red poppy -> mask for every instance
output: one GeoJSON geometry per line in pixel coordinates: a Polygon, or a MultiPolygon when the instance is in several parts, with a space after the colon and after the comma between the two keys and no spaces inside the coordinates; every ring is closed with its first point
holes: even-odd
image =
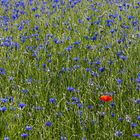
{"type": "Polygon", "coordinates": [[[101,100],[105,102],[108,102],[113,100],[112,96],[106,95],[104,95],[100,97],[100,101],[101,100]]]}

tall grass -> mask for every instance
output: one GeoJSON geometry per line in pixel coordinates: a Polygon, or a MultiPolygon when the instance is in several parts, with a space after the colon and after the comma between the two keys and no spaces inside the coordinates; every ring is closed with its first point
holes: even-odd
{"type": "Polygon", "coordinates": [[[2,0],[0,4],[0,94],[0,140],[18,140],[22,139],[37,140],[114,140],[122,139],[123,140],[132,140],[140,137],[140,73],[140,31],[139,27],[140,11],[140,3],[137,1],[123,1],[119,2],[101,1],[96,2],[91,0],[71,0],[67,1],[59,0],[49,0],[45,2],[34,0],[35,1],[2,0]],[[104,102],[99,99],[103,95],[110,95],[114,99],[110,102],[104,102]]]}

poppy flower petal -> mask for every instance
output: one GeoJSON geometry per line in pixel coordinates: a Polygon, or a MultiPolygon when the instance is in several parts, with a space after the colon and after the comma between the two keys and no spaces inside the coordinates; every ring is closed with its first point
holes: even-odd
{"type": "Polygon", "coordinates": [[[105,102],[108,102],[113,100],[112,96],[104,95],[100,97],[100,101],[101,100],[105,102]]]}

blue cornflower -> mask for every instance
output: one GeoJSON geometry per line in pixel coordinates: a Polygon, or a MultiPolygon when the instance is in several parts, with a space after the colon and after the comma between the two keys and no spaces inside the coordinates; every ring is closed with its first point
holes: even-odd
{"type": "Polygon", "coordinates": [[[111,23],[107,23],[106,26],[110,27],[112,24],[111,23]]]}
{"type": "Polygon", "coordinates": [[[1,98],[0,100],[4,103],[8,102],[9,100],[6,98],[1,98]]]}
{"type": "Polygon", "coordinates": [[[135,103],[140,104],[140,99],[138,99],[134,101],[135,103]]]}
{"type": "Polygon", "coordinates": [[[138,115],[137,120],[140,120],[140,116],[139,117],[138,115]]]}
{"type": "Polygon", "coordinates": [[[76,97],[72,97],[71,100],[74,101],[79,102],[80,100],[80,99],[76,97]]]}
{"type": "Polygon", "coordinates": [[[53,41],[57,44],[61,43],[60,42],[56,37],[53,41]]]}
{"type": "Polygon", "coordinates": [[[28,93],[30,91],[26,89],[25,89],[20,91],[23,93],[28,93]]]}
{"type": "Polygon", "coordinates": [[[25,107],[27,105],[23,103],[20,103],[19,106],[21,109],[25,107]]]}
{"type": "Polygon", "coordinates": [[[46,64],[42,64],[42,67],[45,68],[46,68],[46,64]]]}
{"type": "Polygon", "coordinates": [[[25,13],[26,15],[26,12],[22,10],[20,10],[20,14],[24,15],[25,13]]]}
{"type": "Polygon", "coordinates": [[[36,11],[38,8],[37,7],[33,7],[32,10],[32,11],[36,11]]]}
{"type": "Polygon", "coordinates": [[[75,88],[71,87],[68,87],[67,90],[70,91],[75,91],[75,88]]]}
{"type": "Polygon", "coordinates": [[[13,20],[17,20],[19,16],[18,14],[13,14],[12,17],[13,20]]]}
{"type": "Polygon", "coordinates": [[[106,70],[104,69],[106,68],[103,67],[99,68],[100,73],[101,72],[104,72],[106,70]]]}
{"type": "Polygon", "coordinates": [[[124,134],[120,131],[116,131],[115,133],[116,134],[114,135],[119,137],[123,135],[124,134]]]}
{"type": "Polygon", "coordinates": [[[91,18],[92,17],[89,17],[85,18],[89,21],[91,18]]]}
{"type": "Polygon", "coordinates": [[[117,104],[113,102],[111,103],[110,104],[111,107],[115,107],[116,105],[117,104]]]}
{"type": "Polygon", "coordinates": [[[28,130],[32,130],[34,128],[31,126],[26,126],[26,128],[24,129],[28,130]]]}
{"type": "Polygon", "coordinates": [[[127,60],[128,58],[128,56],[120,55],[119,57],[123,60],[127,60]]]}
{"type": "Polygon", "coordinates": [[[136,80],[137,83],[140,83],[140,78],[139,76],[136,80]]]}
{"type": "Polygon", "coordinates": [[[37,18],[41,17],[40,16],[40,14],[35,14],[34,16],[37,18]]]}
{"type": "Polygon", "coordinates": [[[39,26],[35,26],[34,29],[37,30],[39,29],[39,26]]]}
{"type": "Polygon", "coordinates": [[[119,44],[123,41],[121,39],[116,41],[119,43],[119,44]]]}
{"type": "Polygon", "coordinates": [[[0,107],[0,111],[5,112],[7,109],[5,106],[4,107],[0,107]]]}
{"type": "Polygon", "coordinates": [[[81,59],[78,57],[73,58],[74,61],[77,61],[81,59]]]}
{"type": "Polygon", "coordinates": [[[86,46],[87,49],[92,50],[93,50],[93,47],[91,46],[86,46]]]}
{"type": "Polygon", "coordinates": [[[53,125],[52,122],[48,121],[45,123],[46,124],[44,125],[49,127],[53,125]]]}
{"type": "Polygon", "coordinates": [[[129,21],[130,20],[136,17],[132,16],[128,16],[129,21]]]}
{"type": "Polygon", "coordinates": [[[10,140],[10,138],[6,136],[5,138],[4,136],[4,140],[10,140]]]}
{"type": "Polygon", "coordinates": [[[9,81],[11,81],[15,78],[11,76],[10,76],[9,79],[9,81]]]}
{"type": "Polygon", "coordinates": [[[24,26],[20,25],[18,28],[19,32],[20,31],[24,29],[24,26]]]}
{"type": "Polygon", "coordinates": [[[95,36],[94,36],[90,38],[92,39],[90,40],[94,41],[98,38],[95,36]]]}
{"type": "Polygon", "coordinates": [[[111,32],[112,33],[113,33],[117,30],[113,29],[109,31],[111,32]]]}
{"type": "Polygon", "coordinates": [[[105,49],[107,50],[111,48],[113,46],[109,45],[108,46],[104,46],[105,49]]]}
{"type": "Polygon", "coordinates": [[[131,27],[124,25],[120,26],[125,29],[129,29],[131,27]]]}
{"type": "Polygon", "coordinates": [[[83,23],[83,20],[79,19],[78,18],[78,23],[83,23]]]}
{"type": "Polygon", "coordinates": [[[82,103],[78,103],[77,105],[79,108],[83,108],[83,104],[82,103]]]}
{"type": "Polygon", "coordinates": [[[117,116],[113,113],[110,115],[113,117],[117,116]]]}
{"type": "Polygon", "coordinates": [[[137,9],[138,8],[140,7],[138,6],[133,6],[133,8],[137,9]]]}
{"type": "Polygon", "coordinates": [[[96,72],[92,72],[91,75],[95,77],[99,77],[99,74],[96,72]]]}
{"type": "Polygon", "coordinates": [[[124,51],[122,50],[118,52],[117,51],[117,56],[123,55],[124,53],[124,51]]]}
{"type": "Polygon", "coordinates": [[[28,134],[24,133],[20,135],[22,136],[21,137],[25,138],[29,136],[28,134]]]}
{"type": "Polygon", "coordinates": [[[102,63],[100,61],[96,61],[96,62],[94,63],[98,65],[102,63]]]}
{"type": "Polygon", "coordinates": [[[124,119],[125,118],[118,118],[118,119],[121,123],[124,119]]]}
{"type": "Polygon", "coordinates": [[[86,68],[87,73],[88,72],[91,72],[93,70],[90,68],[86,68]]]}
{"type": "Polygon", "coordinates": [[[135,21],[134,22],[133,20],[132,25],[135,26],[139,24],[139,21],[137,20],[135,21]]]}
{"type": "Polygon", "coordinates": [[[73,47],[72,46],[68,46],[65,50],[67,51],[71,51],[73,47]]]}
{"type": "Polygon", "coordinates": [[[54,98],[50,98],[49,101],[51,103],[55,103],[56,101],[56,99],[54,98]]]}
{"type": "Polygon", "coordinates": [[[5,75],[6,73],[5,69],[4,68],[0,68],[0,75],[5,75]]]}
{"type": "Polygon", "coordinates": [[[132,136],[140,138],[140,134],[136,133],[137,134],[133,134],[132,136]]]}
{"type": "Polygon", "coordinates": [[[48,63],[51,63],[53,61],[50,59],[49,58],[48,63]]]}
{"type": "Polygon", "coordinates": [[[119,6],[118,6],[120,11],[123,11],[123,7],[121,5],[119,6]]]}
{"type": "Polygon", "coordinates": [[[20,44],[18,42],[12,42],[13,48],[14,46],[17,50],[20,46],[20,44]]]}
{"type": "Polygon", "coordinates": [[[122,79],[118,79],[116,80],[118,84],[120,84],[124,81],[122,79]]]}
{"type": "Polygon", "coordinates": [[[75,45],[79,45],[81,42],[82,41],[77,41],[73,43],[75,45]]]}
{"type": "Polygon", "coordinates": [[[113,23],[114,21],[115,20],[109,19],[105,21],[108,23],[113,23]]]}
{"type": "Polygon", "coordinates": [[[88,105],[87,108],[89,109],[93,109],[95,107],[92,105],[88,105]]]}
{"type": "Polygon", "coordinates": [[[77,103],[74,101],[70,103],[73,105],[77,103]]]}
{"type": "Polygon", "coordinates": [[[139,125],[136,123],[131,123],[131,127],[134,128],[139,125]]]}

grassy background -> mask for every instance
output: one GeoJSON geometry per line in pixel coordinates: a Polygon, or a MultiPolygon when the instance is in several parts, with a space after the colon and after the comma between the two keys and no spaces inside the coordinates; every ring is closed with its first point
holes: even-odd
{"type": "Polygon", "coordinates": [[[140,87],[138,80],[138,74],[140,70],[140,58],[139,31],[140,7],[138,1],[126,3],[127,2],[110,3],[103,1],[94,2],[92,1],[80,1],[76,0],[71,1],[50,1],[42,2],[36,0],[30,3],[29,1],[23,0],[23,3],[15,0],[9,1],[1,1],[0,8],[0,68],[5,68],[6,74],[0,74],[0,96],[1,100],[0,104],[1,108],[0,115],[0,140],[7,137],[11,140],[22,139],[21,134],[25,133],[28,134],[27,139],[33,140],[86,140],[98,140],[137,139],[132,135],[140,132],[140,123],[137,118],[140,114],[138,99],[140,99],[139,91],[140,87]],[[99,97],[104,94],[112,95],[113,101],[108,103],[100,102],[99,97]],[[44,126],[47,121],[52,122],[52,126],[44,126]],[[19,106],[20,103],[26,103],[25,107],[21,109],[19,106]],[[31,125],[33,129],[29,131],[24,128],[31,125]],[[75,91],[69,91],[67,87],[73,87],[75,91]],[[56,99],[55,103],[50,102],[51,97],[56,99]],[[117,83],[117,79],[122,79],[122,83],[117,83]],[[99,68],[106,68],[102,73],[99,68]],[[123,132],[118,137],[117,131],[123,132]],[[134,122],[139,126],[132,127],[134,122]],[[119,118],[124,118],[123,122],[119,121],[119,118]],[[94,107],[89,110],[89,105],[94,107]],[[129,16],[135,17],[129,20],[129,16]],[[6,111],[3,111],[3,107],[6,107],[6,111]],[[90,68],[89,72],[85,69],[90,68]],[[114,33],[110,32],[115,29],[114,33]],[[114,102],[115,106],[111,107],[114,102]],[[106,25],[108,21],[110,25],[106,25]],[[115,114],[114,118],[111,114],[115,114]]]}

